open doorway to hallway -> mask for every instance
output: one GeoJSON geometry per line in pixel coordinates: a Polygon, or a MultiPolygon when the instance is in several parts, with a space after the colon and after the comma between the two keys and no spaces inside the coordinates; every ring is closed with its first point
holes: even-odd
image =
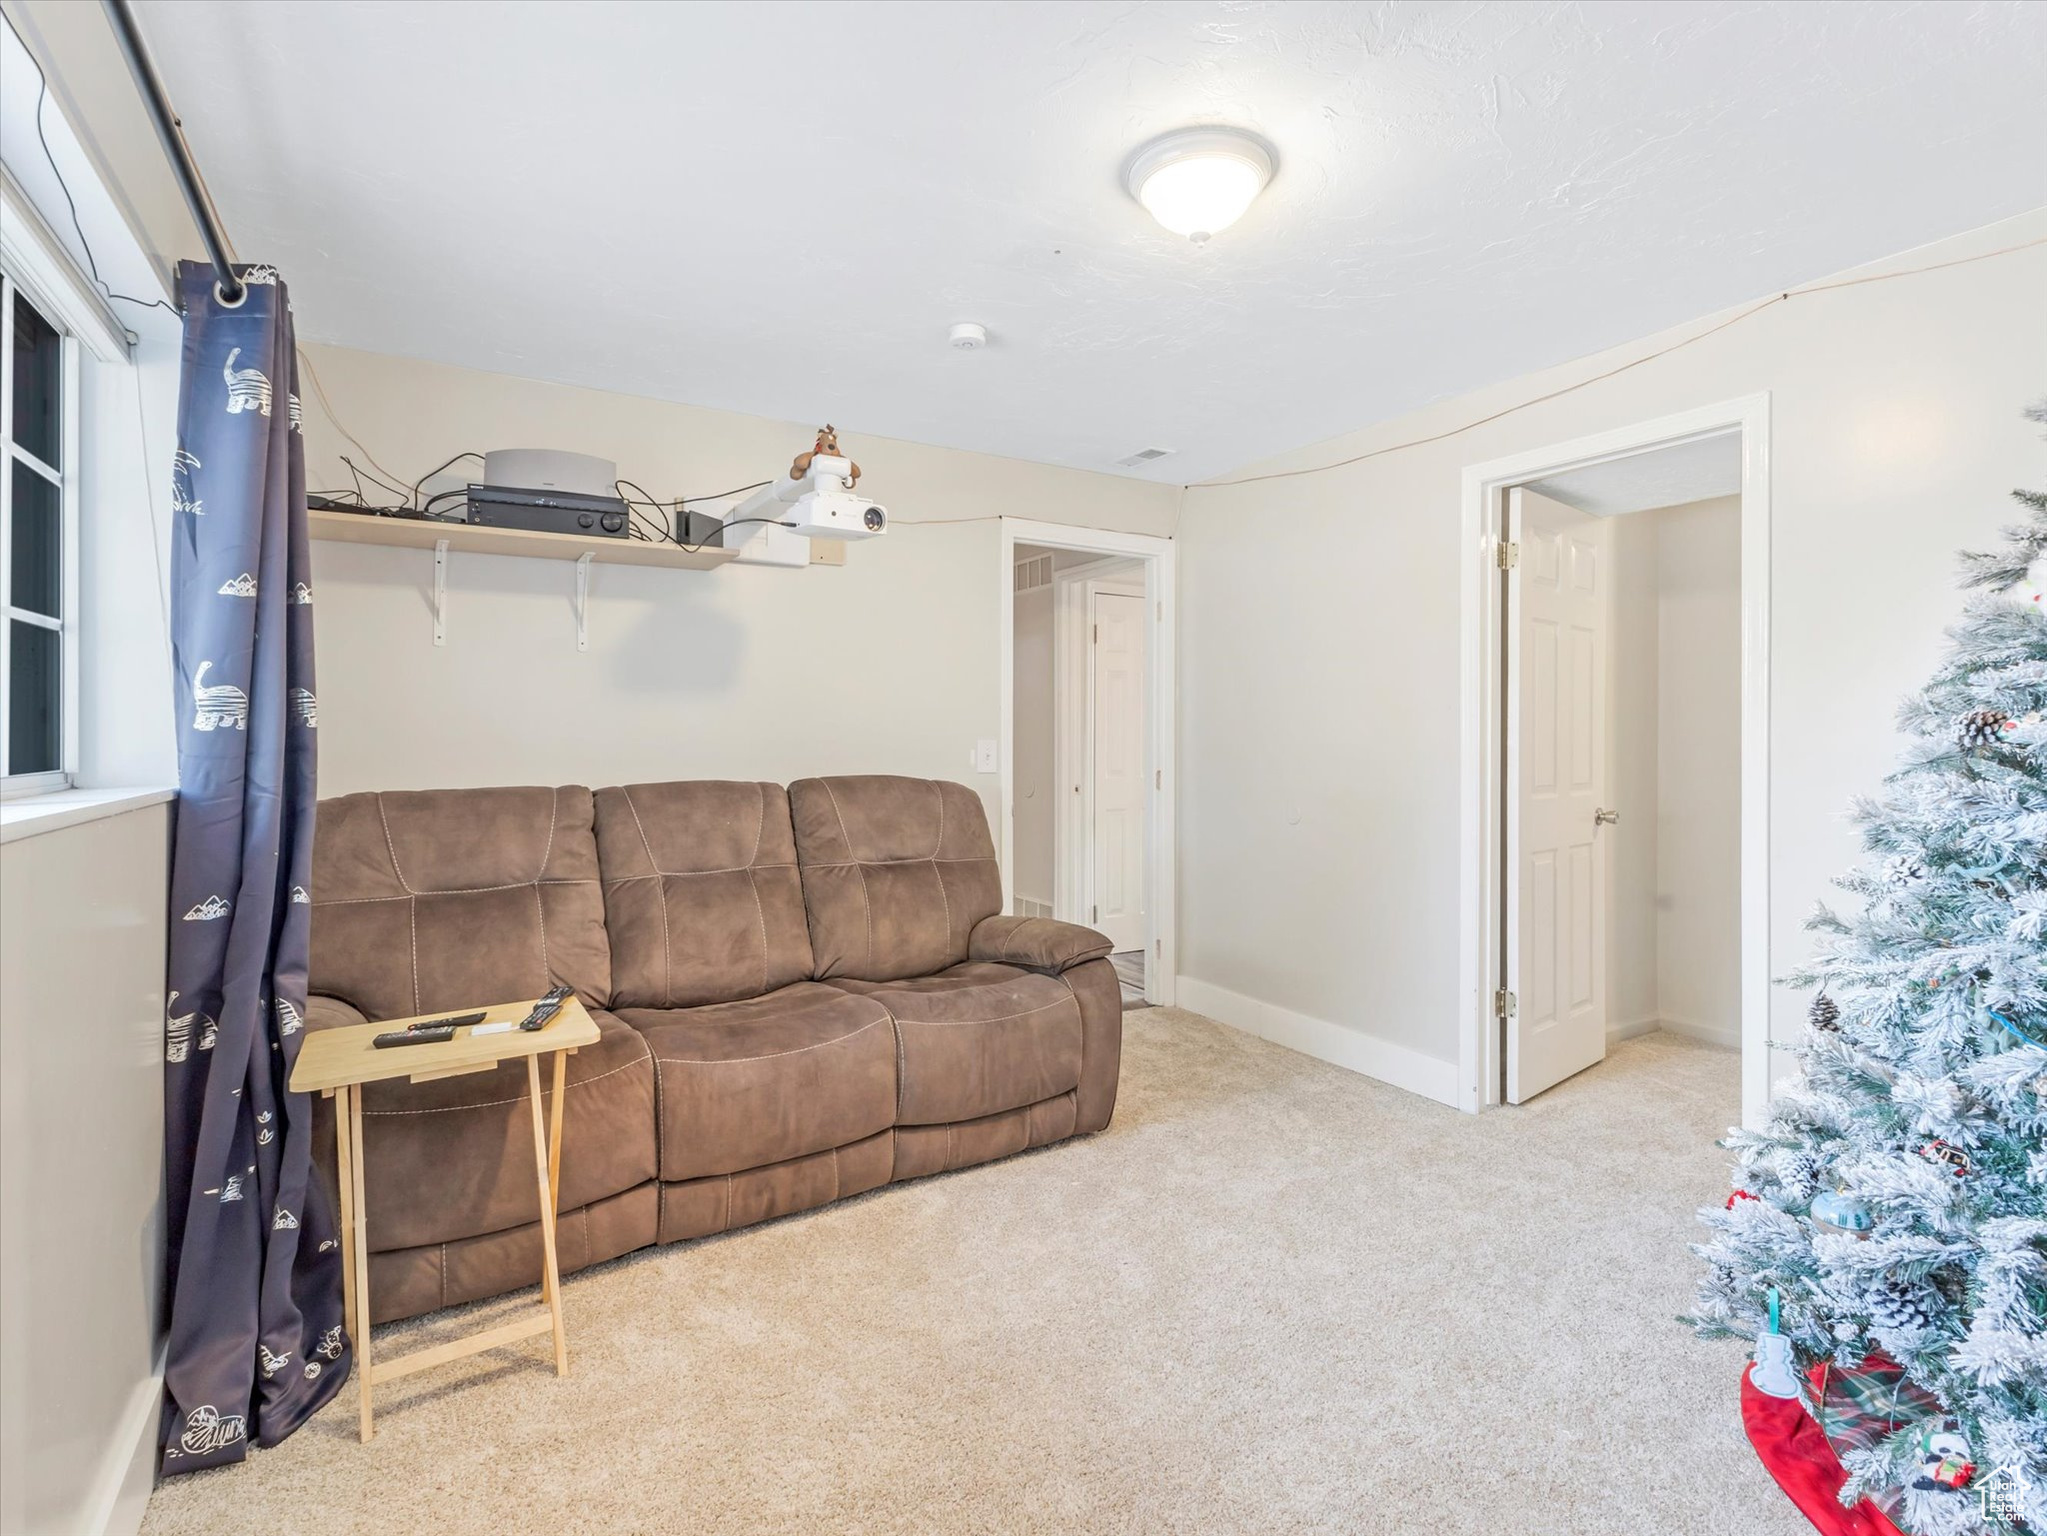
{"type": "Polygon", "coordinates": [[[1109,936],[1126,1006],[1145,1006],[1148,974],[1149,899],[1147,734],[1148,624],[1144,562],[1134,558],[1018,542],[1014,547],[1012,912],[1081,922],[1109,936]]]}
{"type": "Polygon", "coordinates": [[[1507,1098],[1518,1103],[1603,1058],[1610,1042],[1661,1028],[1735,1051],[1740,1047],[1741,442],[1736,433],[1562,473],[1510,491],[1510,515],[1518,524],[1520,603],[1513,614],[1520,677],[1507,680],[1519,714],[1510,741],[1520,964],[1516,1029],[1510,1029],[1507,1098]]]}
{"type": "Polygon", "coordinates": [[[1468,1108],[1524,1101],[1604,1058],[1609,1041],[1658,1028],[1740,1048],[1743,1121],[1758,1124],[1768,1103],[1769,398],[1757,395],[1466,468],[1464,503],[1471,562],[1465,573],[1461,760],[1465,789],[1462,961],[1471,984],[1472,1022],[1460,1059],[1468,1108]]]}

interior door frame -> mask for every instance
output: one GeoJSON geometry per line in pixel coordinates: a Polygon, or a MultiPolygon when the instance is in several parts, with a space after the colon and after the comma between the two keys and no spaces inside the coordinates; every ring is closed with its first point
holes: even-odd
{"type": "Polygon", "coordinates": [[[1518,882],[1510,876],[1515,855],[1506,811],[1508,724],[1519,712],[1518,677],[1502,674],[1509,636],[1500,548],[1507,540],[1505,491],[1531,481],[1664,447],[1738,432],[1742,438],[1741,545],[1741,688],[1740,967],[1743,1124],[1759,1125],[1770,1095],[1769,830],[1770,394],[1763,392],[1472,465],[1463,470],[1460,518],[1460,872],[1459,971],[1467,990],[1459,1057],[1460,1107],[1473,1112],[1502,1103],[1503,1033],[1492,999],[1508,982],[1504,940],[1518,911],[1518,882]]]}
{"type": "MultiPolygon", "coordinates": [[[[1014,705],[1014,567],[1017,544],[1140,560],[1151,623],[1146,648],[1146,772],[1151,781],[1146,819],[1146,1000],[1158,1006],[1171,1006],[1176,992],[1175,847],[1177,617],[1175,597],[1177,552],[1171,538],[1006,517],[998,518],[997,604],[999,675],[997,843],[1002,885],[1002,911],[1014,908],[1013,860],[1015,784],[1014,705]]],[[[1059,644],[1055,595],[1055,654],[1059,644]]]]}

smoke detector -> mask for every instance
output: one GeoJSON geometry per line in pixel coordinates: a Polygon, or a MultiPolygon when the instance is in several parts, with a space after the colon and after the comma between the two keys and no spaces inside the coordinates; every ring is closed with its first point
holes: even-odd
{"type": "Polygon", "coordinates": [[[975,351],[984,348],[989,340],[986,326],[973,322],[959,322],[951,326],[949,333],[949,341],[952,349],[962,351],[975,351]]]}

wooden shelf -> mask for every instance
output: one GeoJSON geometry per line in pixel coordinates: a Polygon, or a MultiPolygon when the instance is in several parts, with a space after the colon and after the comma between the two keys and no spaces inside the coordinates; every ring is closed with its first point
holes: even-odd
{"type": "Polygon", "coordinates": [[[399,546],[432,550],[443,542],[452,551],[576,561],[588,553],[594,563],[651,566],[698,570],[716,569],[734,559],[738,551],[711,547],[692,552],[678,546],[604,537],[589,538],[528,530],[477,527],[465,524],[382,517],[332,511],[308,510],[310,536],[316,540],[399,546]]]}

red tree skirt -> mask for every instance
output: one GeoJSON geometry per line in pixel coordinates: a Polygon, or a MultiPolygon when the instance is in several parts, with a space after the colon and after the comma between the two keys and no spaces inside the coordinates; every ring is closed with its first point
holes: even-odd
{"type": "Polygon", "coordinates": [[[1774,1398],[1755,1389],[1750,1379],[1750,1367],[1744,1370],[1741,1389],[1742,1413],[1747,1434],[1766,1469],[1822,1536],[1903,1536],[1897,1526],[1866,1500],[1844,1509],[1837,1499],[1846,1473],[1822,1431],[1798,1400],[1774,1398]]]}

